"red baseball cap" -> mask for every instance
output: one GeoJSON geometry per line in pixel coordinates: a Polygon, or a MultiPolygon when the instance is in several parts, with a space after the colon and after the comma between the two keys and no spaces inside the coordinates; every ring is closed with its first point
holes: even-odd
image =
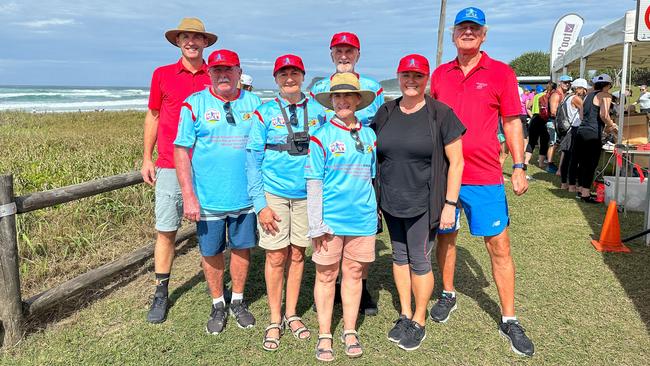
{"type": "Polygon", "coordinates": [[[287,54],[281,56],[276,59],[273,72],[273,76],[281,69],[287,67],[294,67],[300,69],[304,75],[305,71],[304,65],[302,59],[298,56],[291,54],[287,54]]]}
{"type": "Polygon", "coordinates": [[[240,66],[240,62],[237,53],[225,49],[217,50],[211,53],[208,58],[208,68],[219,66],[240,66]]]}
{"type": "Polygon", "coordinates": [[[330,49],[338,45],[346,45],[354,47],[360,50],[360,42],[358,37],[354,33],[346,32],[342,32],[340,33],[336,33],[332,38],[330,45],[330,49]]]}
{"type": "Polygon", "coordinates": [[[406,56],[405,56],[400,60],[399,65],[397,71],[398,73],[402,72],[413,71],[424,74],[425,75],[429,75],[430,70],[429,63],[426,57],[418,54],[411,54],[406,56]]]}

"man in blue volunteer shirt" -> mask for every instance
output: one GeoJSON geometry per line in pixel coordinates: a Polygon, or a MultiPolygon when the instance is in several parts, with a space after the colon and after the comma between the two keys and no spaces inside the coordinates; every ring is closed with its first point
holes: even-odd
{"type": "Polygon", "coordinates": [[[266,250],[265,273],[266,288],[270,313],[270,323],[264,332],[263,348],[268,351],[278,350],[284,322],[297,339],[306,340],[311,334],[296,311],[303,273],[305,249],[310,243],[307,233],[307,195],[304,168],[309,146],[309,138],[325,121],[325,110],[319,103],[303,94],[301,88],[306,70],[300,57],[289,54],[276,58],[273,75],[279,90],[278,97],[261,105],[255,112],[247,147],[247,163],[248,187],[258,218],[258,227],[260,235],[259,246],[266,250]],[[282,293],[286,268],[285,313],[282,317],[282,293]]]}
{"type": "Polygon", "coordinates": [[[256,245],[256,221],[251,199],[248,195],[245,164],[246,160],[245,149],[255,109],[261,104],[260,98],[249,92],[237,88],[241,73],[238,55],[230,50],[217,50],[208,57],[208,67],[212,86],[190,96],[183,103],[175,145],[174,156],[184,204],[184,217],[197,223],[197,236],[201,253],[204,272],[213,301],[212,310],[205,330],[210,334],[220,334],[225,327],[227,315],[223,294],[224,254],[226,243],[226,227],[228,232],[228,244],[231,250],[230,271],[232,282],[232,296],[229,310],[241,328],[254,327],[255,319],[242,299],[250,260],[250,249],[256,245]]]}
{"type": "MultiPolygon", "coordinates": [[[[370,105],[356,112],[355,115],[364,126],[369,126],[374,116],[379,108],[384,102],[384,96],[383,89],[377,81],[363,76],[355,72],[355,67],[360,57],[360,42],[358,37],[354,33],[346,32],[341,32],[333,35],[330,43],[331,57],[336,69],[336,73],[344,73],[348,72],[353,73],[358,77],[361,89],[370,90],[376,93],[376,97],[370,105]]],[[[372,298],[367,288],[367,268],[363,275],[363,290],[360,311],[367,315],[376,315],[378,311],[377,304],[372,298]]],[[[330,91],[331,77],[325,78],[314,84],[311,90],[312,97],[318,93],[330,91]]],[[[327,110],[327,119],[330,120],[334,115],[333,111],[327,110]]],[[[337,295],[337,301],[341,300],[337,295]]]]}

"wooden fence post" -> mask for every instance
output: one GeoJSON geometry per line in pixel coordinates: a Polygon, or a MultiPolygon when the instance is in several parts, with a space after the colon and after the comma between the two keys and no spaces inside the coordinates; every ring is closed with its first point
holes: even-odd
{"type": "Polygon", "coordinates": [[[0,176],[0,318],[4,332],[3,347],[8,348],[17,344],[23,336],[23,316],[19,272],[16,225],[16,208],[14,200],[13,181],[13,176],[9,174],[0,176]]]}

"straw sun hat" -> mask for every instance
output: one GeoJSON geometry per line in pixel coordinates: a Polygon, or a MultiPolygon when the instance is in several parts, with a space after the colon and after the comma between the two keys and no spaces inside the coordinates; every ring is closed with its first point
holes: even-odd
{"type": "Polygon", "coordinates": [[[200,19],[196,18],[183,18],[177,28],[175,29],[168,30],[165,34],[166,39],[173,45],[178,47],[176,40],[179,33],[186,32],[191,32],[203,34],[207,38],[208,42],[208,47],[216,43],[218,37],[214,34],[205,31],[205,27],[203,23],[200,19]]]}
{"type": "Polygon", "coordinates": [[[376,96],[375,92],[368,90],[361,90],[359,80],[356,75],[349,73],[336,73],[331,79],[330,88],[330,92],[323,92],[315,94],[315,99],[322,105],[330,110],[334,110],[331,98],[332,94],[343,93],[358,93],[361,97],[360,103],[356,109],[357,111],[365,108],[373,102],[376,96]]]}

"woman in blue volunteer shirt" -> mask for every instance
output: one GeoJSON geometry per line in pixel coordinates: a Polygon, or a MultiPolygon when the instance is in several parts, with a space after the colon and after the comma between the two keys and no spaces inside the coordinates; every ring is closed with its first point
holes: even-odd
{"type": "Polygon", "coordinates": [[[376,154],[376,137],[372,129],[363,126],[353,113],[371,104],[376,94],[368,90],[360,90],[358,77],[351,73],[339,73],[332,77],[330,91],[316,94],[315,99],[328,109],[334,110],[335,116],[311,137],[305,175],[307,180],[309,233],[314,250],[312,259],[316,264],[316,276],[314,295],[319,324],[319,335],[316,347],[316,359],[330,362],[334,357],[331,330],[331,321],[335,292],[335,283],[340,267],[342,271],[341,293],[343,309],[343,333],[341,339],[345,346],[345,354],[351,357],[360,357],[363,351],[356,329],[356,325],[362,289],[362,272],[375,258],[375,235],[377,228],[377,209],[372,180],[375,174],[376,154]]]}
{"type": "Polygon", "coordinates": [[[266,249],[265,277],[268,300],[271,315],[270,324],[265,330],[263,348],[268,351],[277,351],[285,326],[289,329],[297,339],[304,340],[310,337],[310,332],[296,311],[303,271],[305,248],[311,243],[307,236],[307,224],[306,181],[304,177],[304,168],[308,150],[309,136],[325,122],[324,108],[314,100],[306,97],[301,91],[305,70],[302,60],[297,56],[289,54],[277,57],[273,74],[279,89],[278,97],[261,105],[255,112],[247,146],[247,164],[248,186],[258,220],[259,246],[266,249]],[[286,266],[286,278],[285,315],[282,316],[282,294],[286,266]]]}

